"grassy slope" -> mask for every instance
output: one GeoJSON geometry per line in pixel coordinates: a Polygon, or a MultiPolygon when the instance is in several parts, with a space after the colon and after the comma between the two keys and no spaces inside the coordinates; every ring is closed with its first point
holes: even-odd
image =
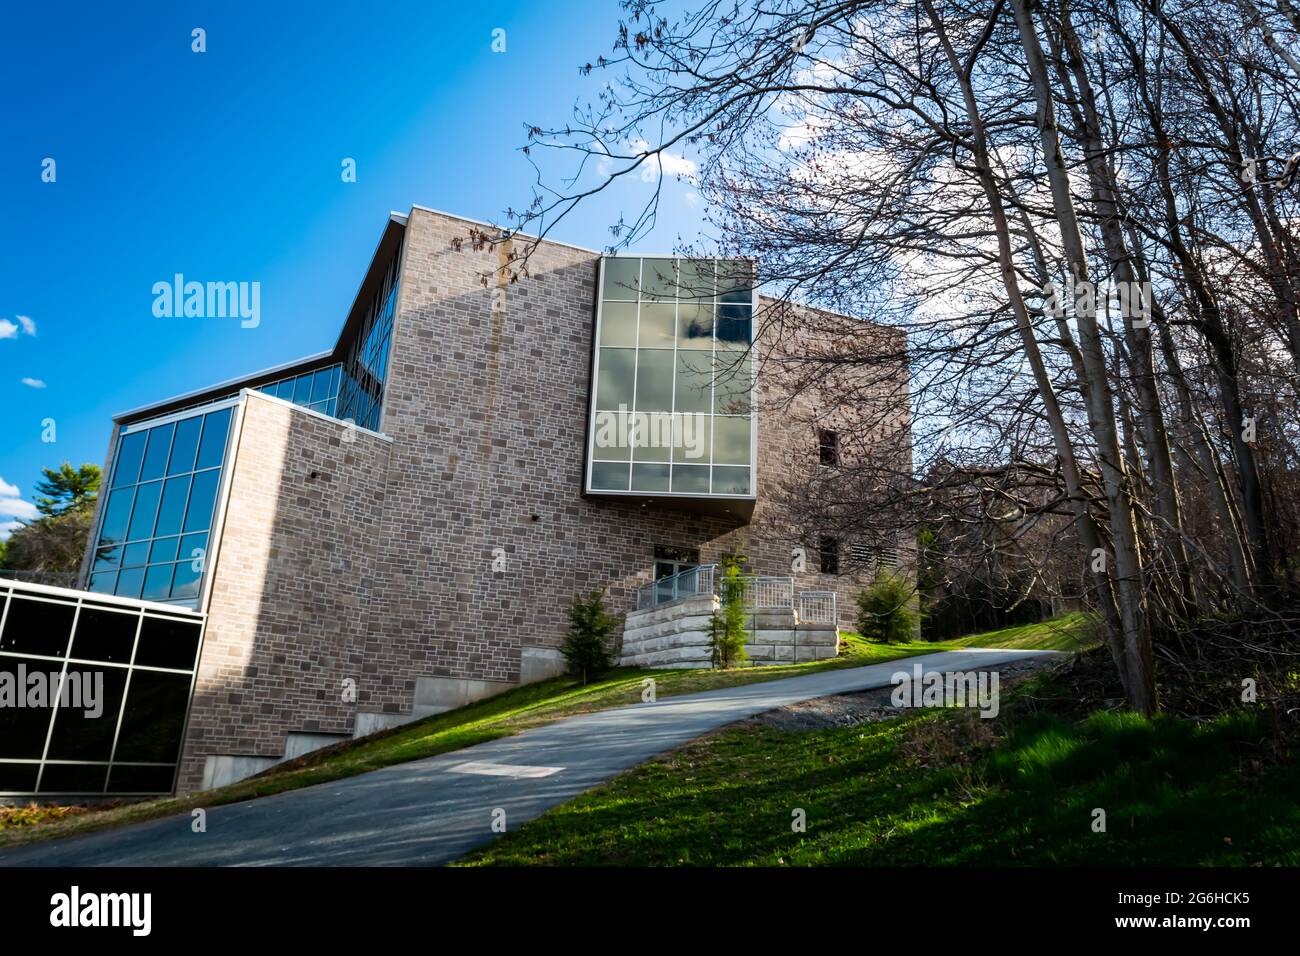
{"type": "MultiPolygon", "coordinates": [[[[469,865],[915,865],[920,864],[1043,865],[1300,865],[1300,768],[1293,764],[1266,767],[1255,759],[1264,728],[1245,710],[1202,723],[1166,716],[1151,721],[1129,713],[1097,712],[1075,722],[1003,701],[1009,727],[994,728],[967,712],[929,712],[857,727],[808,732],[746,727],[720,731],[634,770],[531,822],[467,859],[469,865]],[[790,828],[794,808],[806,810],[807,831],[799,835],[790,828]],[[1106,833],[1092,832],[1094,807],[1107,811],[1106,833]]],[[[1049,696],[1051,683],[1039,679],[1026,688],[1049,696]]]]}
{"type": "Polygon", "coordinates": [[[249,799],[325,782],[394,764],[456,750],[568,716],[637,703],[641,699],[642,681],[652,676],[660,698],[846,667],[861,666],[964,646],[1080,647],[1088,633],[1086,616],[1076,613],[1048,622],[947,642],[916,642],[892,645],[873,644],[849,634],[846,648],[833,660],[791,665],[740,668],[726,671],[620,669],[584,687],[565,677],[523,687],[470,705],[356,741],[332,747],[284,765],[264,775],[192,796],[122,804],[69,813],[66,808],[21,808],[16,811],[0,811],[0,846],[115,826],[249,799]]]}

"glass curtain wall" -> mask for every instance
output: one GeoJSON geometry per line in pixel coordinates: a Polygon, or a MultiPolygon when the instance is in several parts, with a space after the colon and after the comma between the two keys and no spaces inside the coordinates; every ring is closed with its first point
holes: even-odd
{"type": "Polygon", "coordinates": [[[588,491],[703,496],[750,497],[754,494],[756,419],[751,345],[754,297],[753,263],[743,260],[606,257],[602,262],[589,450],[588,491]]]}
{"type": "Polygon", "coordinates": [[[342,367],[342,377],[338,395],[336,417],[376,432],[380,427],[384,385],[386,380],[398,291],[398,281],[402,249],[399,245],[376,293],[370,302],[355,335],[350,341],[342,367]]]}
{"type": "Polygon", "coordinates": [[[257,390],[332,417],[335,413],[342,372],[341,364],[331,366],[270,383],[257,386],[257,390]]]}
{"type": "Polygon", "coordinates": [[[154,601],[197,605],[230,433],[235,401],[218,407],[208,406],[172,418],[122,427],[106,489],[89,583],[89,591],[154,601]]]}

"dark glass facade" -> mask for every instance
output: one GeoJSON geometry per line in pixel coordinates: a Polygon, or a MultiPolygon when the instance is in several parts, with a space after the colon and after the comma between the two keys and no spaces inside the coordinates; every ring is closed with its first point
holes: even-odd
{"type": "Polygon", "coordinates": [[[88,585],[90,591],[152,601],[197,605],[235,407],[232,401],[160,420],[124,426],[120,434],[100,516],[88,585]]]}
{"type": "Polygon", "coordinates": [[[384,387],[387,376],[398,293],[401,250],[400,245],[388,266],[383,280],[368,305],[356,332],[346,347],[335,417],[373,431],[379,431],[384,387]]]}
{"type": "Polygon", "coordinates": [[[90,794],[153,795],[172,792],[202,634],[202,617],[184,612],[169,613],[130,602],[105,601],[87,593],[36,588],[0,581],[0,794],[90,794]]]}

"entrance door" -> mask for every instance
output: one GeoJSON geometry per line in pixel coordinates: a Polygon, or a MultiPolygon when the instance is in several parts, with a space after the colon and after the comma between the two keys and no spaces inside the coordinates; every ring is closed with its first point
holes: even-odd
{"type": "MultiPolygon", "coordinates": [[[[699,554],[698,549],[677,548],[664,546],[655,546],[654,579],[660,583],[657,589],[655,604],[662,603],[674,599],[674,581],[669,579],[679,573],[699,566],[699,554]]],[[[687,594],[694,593],[696,585],[692,575],[677,580],[677,596],[682,596],[683,589],[687,594]]]]}

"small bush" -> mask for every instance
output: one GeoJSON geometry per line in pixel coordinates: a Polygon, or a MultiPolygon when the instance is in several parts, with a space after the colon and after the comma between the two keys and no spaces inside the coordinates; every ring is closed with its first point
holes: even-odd
{"type": "Polygon", "coordinates": [[[713,667],[725,668],[734,666],[747,660],[745,645],[748,639],[746,601],[749,583],[743,574],[744,558],[738,555],[729,555],[722,559],[718,590],[720,601],[719,611],[714,614],[710,624],[713,667]]]}
{"type": "Polygon", "coordinates": [[[912,606],[914,590],[910,582],[902,576],[890,574],[882,570],[878,572],[871,585],[857,595],[858,612],[857,625],[859,633],[869,640],[885,643],[905,642],[912,639],[918,619],[917,613],[912,606]]]}
{"type": "Polygon", "coordinates": [[[586,599],[576,594],[568,611],[570,626],[561,649],[570,673],[581,675],[584,684],[607,671],[613,666],[611,647],[611,637],[619,622],[619,617],[608,613],[603,602],[604,590],[593,591],[586,599]]]}

